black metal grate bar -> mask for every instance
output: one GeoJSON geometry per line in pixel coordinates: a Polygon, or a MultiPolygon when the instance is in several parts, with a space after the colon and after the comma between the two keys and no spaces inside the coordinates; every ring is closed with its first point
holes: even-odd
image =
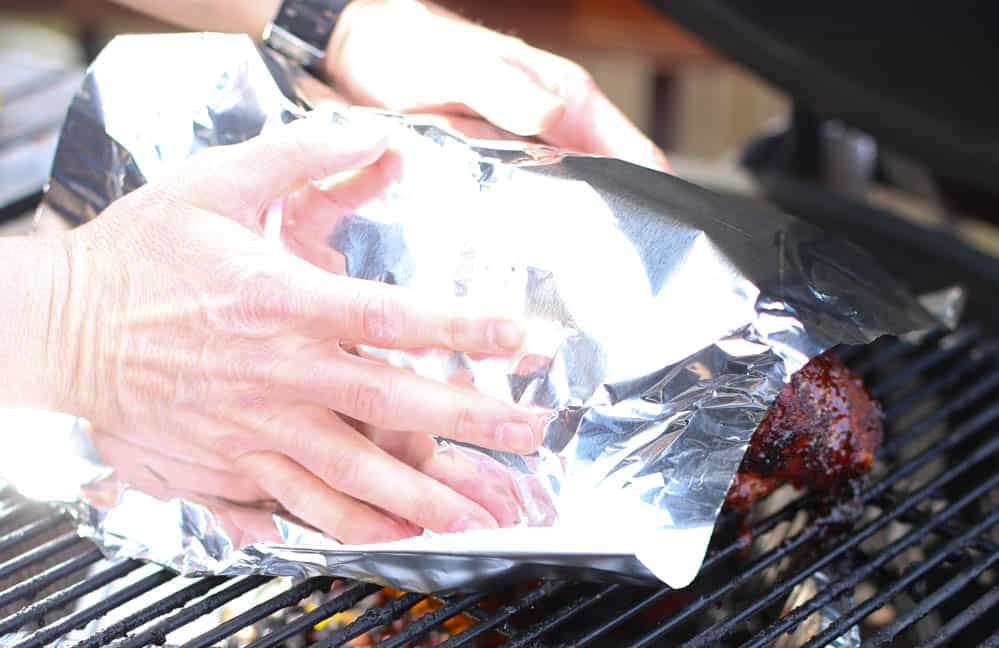
{"type": "Polygon", "coordinates": [[[924,644],[922,648],[937,648],[947,645],[954,636],[968,625],[986,613],[993,607],[999,604],[999,586],[995,586],[962,612],[954,617],[938,630],[930,641],[924,644]]]}
{"type": "Polygon", "coordinates": [[[46,570],[39,574],[21,582],[10,588],[0,593],[0,606],[4,606],[12,602],[24,599],[33,595],[59,580],[99,562],[103,557],[100,551],[95,548],[83,554],[74,557],[46,570]]]}
{"type": "Polygon", "coordinates": [[[20,555],[0,565],[0,579],[5,578],[37,562],[41,561],[77,545],[82,545],[83,540],[75,534],[71,533],[59,537],[20,555]]]}
{"type": "Polygon", "coordinates": [[[57,526],[67,519],[62,512],[58,514],[38,520],[33,521],[0,537],[0,552],[3,552],[19,544],[37,536],[57,526]]]}
{"type": "Polygon", "coordinates": [[[981,369],[996,360],[999,355],[999,343],[992,342],[982,346],[979,353],[967,356],[959,363],[950,369],[943,375],[935,378],[906,396],[900,401],[892,404],[885,409],[885,419],[890,421],[901,415],[915,406],[920,402],[953,387],[962,379],[981,369]]]}
{"type": "Polygon", "coordinates": [[[402,648],[415,639],[430,631],[445,621],[458,615],[477,604],[488,595],[484,591],[461,596],[447,602],[437,610],[426,614],[409,624],[398,634],[379,644],[380,648],[402,648]]]}
{"type": "Polygon", "coordinates": [[[51,611],[61,608],[73,601],[110,583],[128,574],[142,566],[139,561],[126,561],[103,571],[99,574],[71,587],[53,594],[15,613],[0,621],[0,635],[16,630],[28,623],[41,619],[51,611]]]}
{"type": "Polygon", "coordinates": [[[422,600],[424,596],[419,594],[409,593],[393,600],[387,605],[367,610],[361,617],[349,625],[337,630],[320,642],[313,644],[312,648],[337,648],[353,638],[377,628],[391,623],[422,600]]]}
{"type": "Polygon", "coordinates": [[[4,507],[0,505],[0,523],[10,522],[23,515],[30,512],[35,506],[31,504],[20,502],[4,507]]]}
{"type": "Polygon", "coordinates": [[[872,395],[879,399],[884,397],[889,392],[905,384],[935,366],[955,356],[965,353],[981,340],[981,330],[975,329],[962,331],[960,336],[953,344],[937,347],[929,353],[922,355],[914,362],[906,366],[904,370],[898,371],[880,381],[870,388],[872,395]]]}
{"type": "Polygon", "coordinates": [[[561,624],[570,618],[590,608],[599,603],[607,596],[618,590],[620,586],[611,585],[594,594],[583,594],[558,610],[550,617],[539,622],[518,636],[511,643],[505,644],[505,648],[523,648],[536,645],[536,641],[545,633],[561,624]]]}
{"type": "Polygon", "coordinates": [[[203,616],[212,612],[233,600],[255,589],[270,580],[268,577],[250,576],[238,581],[226,588],[186,607],[138,635],[127,639],[117,644],[121,648],[140,648],[153,644],[160,645],[166,642],[167,636],[177,629],[203,616]]]}
{"type": "Polygon", "coordinates": [[[999,369],[996,369],[985,378],[949,401],[944,405],[936,409],[928,416],[904,432],[891,435],[884,443],[882,447],[882,455],[894,456],[900,448],[927,431],[934,425],[957,413],[999,387],[999,369]]]}
{"type": "Polygon", "coordinates": [[[874,369],[921,347],[928,347],[935,344],[951,332],[944,329],[938,329],[927,334],[917,344],[901,338],[892,339],[886,346],[875,350],[864,360],[854,365],[854,371],[867,379],[874,369]]]}
{"type": "MultiPolygon", "coordinates": [[[[877,554],[863,565],[852,568],[849,574],[825,587],[810,600],[797,607],[782,618],[776,621],[746,644],[746,648],[761,648],[768,645],[782,634],[791,630],[822,606],[828,604],[858,584],[903,551],[919,542],[952,517],[999,483],[999,472],[991,478],[932,516],[923,524],[914,528],[893,543],[879,550],[877,554]]],[[[704,634],[717,640],[733,630],[735,625],[763,607],[764,603],[771,600],[776,596],[790,593],[787,584],[796,584],[815,571],[810,564],[809,570],[804,570],[795,577],[783,581],[776,594],[769,593],[764,599],[704,634]]],[[[958,538],[963,538],[967,532],[963,532],[958,538]]],[[[994,446],[999,450],[999,442],[994,446]]],[[[897,514],[890,519],[897,519],[897,514]]]]}
{"type": "MultiPolygon", "coordinates": [[[[897,635],[929,613],[935,607],[955,595],[970,582],[987,570],[999,560],[999,552],[985,555],[923,600],[892,624],[883,628],[873,637],[868,641],[873,647],[889,645],[897,635]]],[[[924,575],[931,568],[946,559],[949,555],[945,554],[937,559],[918,564],[920,569],[913,569],[914,575],[910,578],[913,581],[924,575]]],[[[904,577],[909,578],[908,573],[904,577]]]]}
{"type": "MultiPolygon", "coordinates": [[[[768,629],[765,634],[775,638],[786,630],[794,627],[822,605],[831,601],[907,548],[924,538],[938,525],[956,514],[999,482],[999,472],[992,478],[940,512],[933,515],[930,521],[912,531],[882,550],[870,561],[862,567],[852,570],[849,575],[837,582],[826,586],[823,591],[791,612],[773,625],[774,629],[781,628],[779,632],[768,629]]],[[[900,510],[917,505],[929,492],[938,488],[940,484],[925,487],[904,500],[894,509],[881,515],[877,521],[867,526],[790,578],[786,578],[747,608],[705,631],[692,641],[690,645],[714,645],[734,630],[737,625],[781,597],[789,595],[795,586],[848,550],[899,517],[900,510]]],[[[757,639],[752,645],[761,646],[770,642],[757,639]]],[[[993,453],[999,449],[999,437],[993,445],[993,453]]]]}
{"type": "Polygon", "coordinates": [[[317,577],[302,582],[220,625],[212,630],[184,644],[184,648],[207,648],[252,624],[280,610],[296,605],[305,598],[316,592],[328,590],[334,579],[326,577],[317,577]]]}
{"type": "Polygon", "coordinates": [[[289,639],[313,627],[335,615],[357,605],[360,601],[380,590],[376,584],[358,583],[338,596],[325,602],[312,611],[290,622],[280,629],[272,632],[252,644],[247,648],[274,648],[284,645],[285,640],[289,639]]]}
{"type": "MultiPolygon", "coordinates": [[[[819,648],[838,636],[851,626],[888,602],[903,589],[925,575],[929,570],[966,545],[970,540],[999,523],[999,508],[983,520],[971,527],[961,536],[950,541],[935,551],[924,560],[914,564],[898,579],[880,591],[874,596],[833,622],[822,632],[811,639],[803,648],[819,648]]],[[[964,571],[951,583],[957,583],[958,590],[998,559],[999,555],[990,555],[964,571]]],[[[895,635],[887,633],[897,624],[904,623],[908,625],[923,616],[920,614],[907,621],[901,620],[883,629],[879,636],[884,635],[875,645],[883,645],[895,635]]],[[[941,600],[953,595],[949,584],[937,591],[944,591],[941,600]]],[[[921,605],[909,613],[921,611],[921,605]]]]}
{"type": "MultiPolygon", "coordinates": [[[[633,644],[634,648],[651,645],[672,629],[698,611],[720,599],[784,556],[815,538],[821,533],[822,524],[814,524],[776,549],[766,554],[724,585],[698,599],[666,620],[658,627],[633,644]]],[[[866,503],[879,495],[896,483],[914,472],[949,448],[953,447],[981,429],[999,415],[999,402],[994,405],[952,432],[938,443],[894,471],[884,479],[863,492],[857,498],[859,502],[866,503]]],[[[922,488],[906,497],[895,510],[882,516],[847,538],[812,564],[812,573],[870,536],[908,508],[916,505],[932,492],[964,471],[970,462],[966,462],[941,474],[922,488]]],[[[978,449],[974,456],[978,456],[976,463],[994,452],[999,446],[999,437],[995,437],[990,443],[978,449]]]]}
{"type": "Polygon", "coordinates": [[[15,648],[39,648],[62,636],[76,628],[82,627],[97,618],[172,579],[174,575],[164,570],[149,576],[112,594],[105,599],[87,609],[76,612],[54,624],[46,627],[33,634],[25,641],[18,644],[15,648]]]}
{"type": "Polygon", "coordinates": [[[998,630],[983,642],[981,648],[999,648],[999,630],[998,630]]]}
{"type": "MultiPolygon", "coordinates": [[[[930,514],[916,508],[907,511],[899,517],[900,521],[916,524],[925,523],[930,514]]],[[[986,552],[999,551],[999,546],[992,542],[987,538],[982,536],[975,539],[970,547],[986,552]]],[[[964,528],[955,528],[950,524],[944,524],[935,528],[934,534],[950,539],[962,533],[964,528]]],[[[897,504],[897,500],[886,495],[876,499],[873,503],[883,509],[893,507],[897,504]]]]}
{"type": "Polygon", "coordinates": [[[582,648],[617,628],[673,591],[671,588],[661,588],[653,594],[632,606],[621,614],[594,628],[582,636],[573,640],[572,645],[576,648],[582,648]]]}
{"type": "MultiPolygon", "coordinates": [[[[190,601],[202,596],[224,583],[227,579],[223,577],[212,577],[199,580],[184,588],[169,595],[116,623],[78,644],[73,648],[93,648],[106,645],[114,640],[125,636],[130,632],[184,605],[190,601]]],[[[174,575],[164,570],[150,576],[139,582],[146,583],[137,589],[133,597],[143,594],[173,579],[174,575]]]]}
{"type": "MultiPolygon", "coordinates": [[[[999,438],[995,434],[974,446],[963,445],[999,417],[999,403],[987,398],[999,388],[999,342],[980,343],[981,331],[972,327],[955,332],[938,331],[917,343],[895,340],[853,349],[855,371],[866,377],[870,392],[886,401],[886,417],[890,423],[931,397],[942,395],[942,403],[900,432],[889,431],[878,460],[891,462],[906,444],[949,423],[947,433],[917,455],[896,466],[830,513],[752,561],[741,559],[736,574],[718,571],[746,547],[742,539],[727,544],[703,561],[702,575],[712,571],[721,584],[703,588],[683,607],[652,627],[630,627],[628,632],[645,632],[631,646],[657,645],[682,624],[698,619],[688,632],[699,633],[687,645],[717,645],[744,626],[747,619],[768,615],[794,587],[817,571],[850,558],[850,570],[818,591],[817,595],[770,624],[743,645],[761,648],[800,624],[820,606],[840,598],[873,574],[888,584],[808,644],[829,641],[905,591],[913,596],[911,607],[868,641],[879,646],[904,632],[934,608],[970,591],[970,583],[999,560],[999,549],[982,534],[999,520],[999,510],[967,529],[953,520],[999,481],[999,473],[984,471],[979,479],[967,479],[971,466],[990,460],[999,449],[999,438]],[[765,570],[825,538],[828,523],[853,518],[859,510],[873,505],[881,510],[880,516],[831,543],[799,569],[753,597],[736,595],[765,570]],[[941,543],[931,554],[896,577],[884,568],[907,549],[932,537],[941,543]],[[903,536],[865,556],[858,546],[898,519],[910,525],[903,536]],[[927,576],[959,555],[968,560],[946,583],[927,595],[927,576]],[[931,511],[919,506],[949,490],[953,480],[968,490],[956,501],[944,500],[944,509],[931,511]],[[912,486],[908,482],[932,462],[946,456],[950,464],[912,486]],[[725,600],[727,617],[705,630],[709,607],[725,600]],[[967,456],[956,458],[948,452],[959,447],[967,456]]],[[[555,629],[600,610],[603,614],[581,635],[563,645],[584,646],[607,641],[607,635],[674,592],[668,586],[643,594],[639,601],[630,601],[630,587],[547,581],[492,613],[478,607],[487,592],[444,597],[439,608],[407,621],[401,631],[394,622],[427,597],[408,593],[366,612],[312,647],[338,646],[373,630],[391,635],[379,645],[390,648],[410,645],[458,615],[467,615],[478,622],[442,644],[445,648],[473,645],[487,633],[497,632],[510,638],[505,648],[537,646],[555,629]],[[525,628],[519,615],[544,601],[544,618],[525,628]],[[619,594],[628,594],[625,610],[610,612],[619,594]]],[[[221,578],[197,580],[78,644],[78,648],[95,648],[116,640],[119,648],[164,643],[168,635],[270,581],[260,576],[234,581],[221,578]]],[[[55,556],[62,562],[0,593],[0,606],[24,599],[100,560],[95,551],[57,556],[83,542],[74,536],[62,536],[0,565],[0,579],[55,556]]],[[[334,579],[322,578],[299,583],[188,642],[188,648],[213,646],[277,612],[297,607],[309,595],[327,589],[334,579]]],[[[175,578],[165,570],[146,577],[93,606],[57,620],[23,640],[18,648],[44,645],[175,578]]],[[[140,562],[117,564],[0,621],[0,636],[35,622],[139,568],[140,562]]],[[[0,551],[14,547],[57,527],[67,517],[12,497],[17,494],[0,485],[0,524],[22,526],[0,537],[0,551]]],[[[277,648],[380,590],[377,585],[357,584],[255,641],[251,648],[277,648]]],[[[999,604],[999,587],[994,587],[947,621],[928,645],[946,645],[999,604]]],[[[751,535],[760,536],[824,498],[808,493],[752,526],[751,535]]]]}
{"type": "Polygon", "coordinates": [[[439,648],[456,648],[469,645],[482,635],[492,630],[499,628],[517,614],[531,607],[544,598],[555,595],[567,587],[568,583],[561,581],[546,581],[533,590],[513,603],[503,606],[491,616],[472,627],[444,642],[439,648]]]}
{"type": "MultiPolygon", "coordinates": [[[[574,640],[573,645],[578,648],[589,644],[605,634],[612,631],[674,591],[671,587],[666,586],[657,590],[650,595],[601,625],[591,629],[588,633],[574,640]]],[[[750,527],[749,533],[750,537],[758,537],[768,532],[782,522],[788,520],[810,504],[814,504],[818,497],[812,494],[793,502],[776,513],[750,527]]],[[[736,540],[708,557],[702,565],[701,573],[706,573],[724,560],[732,556],[744,548],[742,540],[736,540]]]]}

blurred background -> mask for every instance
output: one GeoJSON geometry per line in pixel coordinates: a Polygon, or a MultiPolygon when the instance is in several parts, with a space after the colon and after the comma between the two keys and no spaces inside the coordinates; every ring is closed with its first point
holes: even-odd
{"type": "MultiPolygon", "coordinates": [[[[786,113],[787,105],[778,94],[713,54],[708,48],[638,0],[510,0],[499,3],[486,0],[446,0],[440,3],[492,28],[520,36],[532,44],[577,60],[591,71],[608,94],[640,125],[667,149],[686,156],[710,158],[721,156],[759,130],[761,125],[786,113]]],[[[62,1],[6,0],[0,3],[3,26],[0,41],[5,47],[18,46],[62,59],[80,62],[92,57],[116,33],[170,31],[175,29],[105,1],[89,0],[62,1]]]]}
{"type": "MultiPolygon", "coordinates": [[[[588,68],[613,101],[670,153],[677,167],[698,175],[712,172],[710,163],[725,167],[725,173],[714,173],[720,182],[740,182],[730,174],[732,163],[726,158],[741,150],[749,138],[788,113],[788,102],[753,76],[724,61],[703,44],[637,0],[509,0],[499,3],[489,0],[449,0],[440,3],[492,28],[519,35],[532,44],[572,58],[588,68]]],[[[116,33],[175,31],[170,27],[106,1],[3,0],[0,7],[0,94],[7,88],[7,110],[0,113],[0,142],[12,139],[15,132],[41,131],[60,118],[61,103],[73,92],[74,80],[66,80],[63,88],[54,90],[50,86],[59,85],[58,75],[43,69],[51,65],[85,66],[116,33]],[[33,106],[29,115],[14,110],[14,86],[19,94],[46,92],[51,96],[31,103],[57,107],[48,115],[33,106]],[[36,76],[27,91],[24,77],[36,76]]],[[[24,187],[6,188],[9,194],[27,191],[24,187]]],[[[45,173],[40,165],[33,173],[45,173]]],[[[32,175],[20,170],[16,175],[32,175]]]]}
{"type": "MultiPolygon", "coordinates": [[[[712,50],[707,44],[640,0],[444,0],[440,3],[492,28],[517,35],[532,44],[572,58],[587,67],[607,94],[667,152],[679,176],[715,189],[746,194],[758,189],[744,162],[768,135],[789,130],[799,108],[781,92],[712,50]]],[[[6,206],[0,231],[18,231],[26,226],[23,217],[11,223],[10,214],[31,208],[30,198],[24,198],[47,177],[48,159],[66,103],[76,88],[83,68],[115,34],[176,30],[103,0],[0,0],[0,206],[6,206]]],[[[999,255],[999,237],[986,218],[972,218],[962,207],[941,199],[936,186],[919,168],[896,156],[883,165],[884,156],[865,135],[824,123],[822,132],[833,144],[822,148],[834,176],[823,180],[837,192],[889,209],[901,218],[951,234],[990,255],[999,255]],[[873,182],[868,169],[877,153],[880,167],[890,169],[891,182],[873,182]]]]}

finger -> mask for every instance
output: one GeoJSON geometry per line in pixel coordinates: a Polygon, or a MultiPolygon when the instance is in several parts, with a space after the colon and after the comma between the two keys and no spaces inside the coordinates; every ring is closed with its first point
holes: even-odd
{"type": "Polygon", "coordinates": [[[235,548],[242,548],[258,542],[282,543],[282,537],[274,520],[274,515],[279,509],[277,502],[269,497],[266,505],[238,504],[212,497],[187,492],[181,493],[174,492],[163,500],[173,497],[182,497],[187,502],[201,506],[210,511],[216,525],[220,526],[235,548]]]}
{"type": "Polygon", "coordinates": [[[429,434],[409,433],[404,433],[362,424],[357,424],[357,429],[379,447],[397,459],[410,466],[417,469],[433,456],[437,448],[437,443],[429,434]]]}
{"type": "Polygon", "coordinates": [[[473,139],[492,140],[521,141],[527,143],[536,143],[538,141],[526,136],[516,136],[479,117],[447,114],[442,115],[438,114],[434,115],[439,118],[445,126],[457,131],[467,138],[473,139]]]}
{"type": "Polygon", "coordinates": [[[333,489],[401,517],[420,527],[443,533],[497,527],[497,522],[483,508],[440,483],[422,474],[380,449],[329,411],[320,408],[302,407],[272,421],[262,433],[272,440],[273,447],[283,449],[290,458],[321,479],[333,489]]]}
{"type": "Polygon", "coordinates": [[[473,390],[443,383],[384,364],[356,357],[338,350],[324,358],[322,353],[306,348],[302,356],[277,366],[270,379],[292,398],[322,404],[351,418],[382,428],[430,434],[493,449],[522,454],[534,452],[543,440],[544,424],[528,408],[494,399],[473,390]]]}
{"type": "Polygon", "coordinates": [[[552,526],[557,518],[557,512],[554,503],[545,486],[537,475],[524,475],[521,479],[519,492],[521,496],[521,501],[527,524],[531,526],[552,526]]]}
{"type": "Polygon", "coordinates": [[[496,461],[480,453],[455,446],[439,448],[430,435],[405,433],[364,426],[363,433],[374,443],[391,455],[437,480],[482,506],[495,518],[501,527],[514,526],[521,518],[521,508],[515,484],[510,473],[496,461]]]}
{"type": "Polygon", "coordinates": [[[437,480],[487,509],[503,528],[515,525],[523,517],[521,504],[514,481],[509,471],[492,459],[468,449],[451,446],[434,453],[420,465],[420,470],[425,474],[437,480]]]}
{"type": "Polygon", "coordinates": [[[440,448],[435,440],[428,434],[403,433],[362,424],[358,429],[375,444],[396,458],[430,476],[486,508],[501,526],[510,526],[518,520],[519,503],[512,477],[500,464],[482,454],[454,446],[440,448]]]}
{"type": "Polygon", "coordinates": [[[398,540],[418,534],[419,529],[405,523],[400,522],[345,494],[332,489],[320,479],[289,458],[278,453],[258,452],[244,455],[236,463],[286,508],[292,514],[341,542],[348,544],[363,544],[398,540]]]}
{"type": "Polygon", "coordinates": [[[564,102],[565,108],[559,116],[539,132],[540,137],[549,143],[583,153],[615,157],[669,173],[671,169],[664,153],[607,98],[587,72],[572,62],[547,52],[534,48],[514,39],[509,39],[504,49],[504,58],[528,75],[548,91],[556,95],[564,102]]]}
{"type": "MultiPolygon", "coordinates": [[[[465,59],[453,59],[449,70],[442,72],[448,80],[448,85],[440,91],[440,96],[446,100],[464,106],[499,127],[519,136],[532,136],[544,133],[561,119],[566,109],[566,103],[562,98],[539,85],[520,69],[488,53],[477,57],[465,59]]],[[[431,112],[442,104],[408,106],[407,112],[431,112]]]]}
{"type": "Polygon", "coordinates": [[[519,349],[524,341],[524,330],[511,318],[482,316],[467,312],[460,300],[437,298],[401,287],[360,279],[333,275],[289,254],[284,261],[284,277],[265,288],[260,307],[250,306],[263,317],[280,317],[284,322],[293,321],[302,333],[320,339],[337,338],[355,343],[382,348],[403,349],[433,348],[490,354],[508,355],[519,349]]]}
{"type": "Polygon", "coordinates": [[[233,472],[217,470],[176,460],[143,447],[105,434],[94,434],[92,438],[99,455],[114,468],[123,480],[156,497],[164,498],[173,493],[195,493],[223,498],[236,502],[252,502],[267,499],[268,495],[248,479],[233,472]]]}
{"type": "Polygon", "coordinates": [[[229,536],[236,547],[242,548],[252,544],[264,542],[278,543],[282,542],[282,537],[274,520],[274,514],[269,511],[264,511],[253,508],[240,506],[228,506],[223,503],[215,502],[205,502],[221,525],[226,529],[229,536]]]}
{"type": "Polygon", "coordinates": [[[343,221],[356,213],[362,206],[380,198],[391,183],[399,180],[402,172],[402,162],[398,153],[389,150],[374,163],[357,172],[319,186],[308,182],[285,199],[282,212],[282,238],[290,251],[320,268],[338,274],[346,274],[346,264],[343,255],[331,247],[329,243],[343,221]]]}
{"type": "Polygon", "coordinates": [[[270,203],[310,180],[320,180],[336,174],[362,168],[376,161],[385,151],[388,141],[388,131],[378,130],[374,120],[343,125],[334,124],[327,116],[317,114],[282,126],[241,143],[207,149],[192,158],[189,164],[179,170],[177,182],[185,199],[196,206],[220,212],[238,219],[251,218],[259,221],[259,216],[270,203]]]}

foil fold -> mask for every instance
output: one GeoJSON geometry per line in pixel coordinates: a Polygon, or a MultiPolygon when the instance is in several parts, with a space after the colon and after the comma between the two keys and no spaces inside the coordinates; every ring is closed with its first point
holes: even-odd
{"type": "MultiPolygon", "coordinates": [[[[379,198],[344,216],[316,243],[341,256],[349,276],[409,286],[429,297],[448,296],[523,319],[529,332],[524,352],[511,360],[474,360],[461,354],[415,354],[363,348],[364,354],[442,381],[459,375],[488,395],[554,410],[541,450],[525,458],[439,440],[439,450],[491,462],[511,476],[525,507],[514,528],[419,537],[386,544],[344,545],[280,513],[268,511],[273,540],[248,539],[239,529],[240,506],[220,501],[158,500],[118,480],[89,447],[87,422],[60,423],[44,450],[26,443],[0,463],[0,474],[29,496],[63,502],[108,556],[143,558],[186,574],[340,575],[419,592],[449,590],[532,577],[577,577],[686,587],[700,568],[717,516],[753,432],[788,377],[816,355],[837,344],[864,344],[884,334],[900,335],[935,327],[935,319],[865,253],[820,230],[758,203],[715,194],[673,177],[617,160],[578,155],[538,145],[468,139],[438,120],[341,107],[323,113],[344,127],[371,119],[390,122],[405,167],[379,198]],[[38,464],[54,458],[91,468],[45,476],[60,486],[38,490],[37,472],[3,468],[38,464]]],[[[118,37],[100,54],[68,112],[44,204],[74,224],[91,220],[110,203],[203,148],[244,140],[317,110],[326,91],[287,61],[240,35],[184,34],[118,37]]]]}

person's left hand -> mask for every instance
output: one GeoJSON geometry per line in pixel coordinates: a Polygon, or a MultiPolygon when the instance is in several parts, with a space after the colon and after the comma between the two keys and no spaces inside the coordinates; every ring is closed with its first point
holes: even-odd
{"type": "Polygon", "coordinates": [[[574,62],[532,47],[521,40],[483,28],[430,3],[417,0],[353,0],[341,16],[327,51],[326,74],[350,102],[407,113],[451,113],[479,115],[500,128],[521,136],[537,137],[544,142],[581,153],[616,157],[662,171],[670,170],[665,154],[609,101],[586,71],[574,62]]]}

